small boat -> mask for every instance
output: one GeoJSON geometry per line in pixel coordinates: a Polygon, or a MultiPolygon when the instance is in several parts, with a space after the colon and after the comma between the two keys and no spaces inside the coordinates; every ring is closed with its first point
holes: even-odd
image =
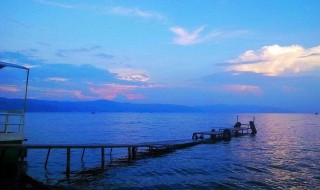
{"type": "MultiPolygon", "coordinates": [[[[29,68],[20,65],[3,62],[0,61],[0,78],[1,76],[1,71],[7,68],[18,69],[26,71],[26,79],[24,95],[24,100],[23,107],[19,110],[0,110],[0,145],[5,144],[21,144],[25,139],[23,131],[24,131],[24,126],[26,107],[27,96],[28,88],[29,72],[29,68]]],[[[8,166],[15,165],[18,161],[19,157],[19,153],[20,153],[18,149],[4,149],[0,151],[0,166],[8,166]]]]}

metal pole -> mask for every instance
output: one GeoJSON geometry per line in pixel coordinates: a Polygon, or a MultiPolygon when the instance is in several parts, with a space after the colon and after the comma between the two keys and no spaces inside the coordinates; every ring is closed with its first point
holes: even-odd
{"type": "Polygon", "coordinates": [[[27,97],[28,90],[29,76],[29,69],[27,69],[27,77],[25,91],[24,104],[23,113],[22,118],[23,116],[22,131],[21,128],[21,124],[20,122],[19,128],[19,132],[22,133],[24,132],[24,119],[26,111],[27,97]]]}
{"type": "Polygon", "coordinates": [[[25,114],[26,110],[26,106],[27,100],[26,102],[27,98],[28,88],[29,74],[29,69],[27,69],[27,75],[26,86],[25,90],[24,105],[24,109],[23,114],[25,114]]]}

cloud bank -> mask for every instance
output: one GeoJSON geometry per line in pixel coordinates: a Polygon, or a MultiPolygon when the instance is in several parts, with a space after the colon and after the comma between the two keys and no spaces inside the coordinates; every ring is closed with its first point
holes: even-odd
{"type": "Polygon", "coordinates": [[[260,73],[269,76],[276,76],[281,75],[296,74],[300,73],[314,70],[320,67],[320,46],[313,47],[308,49],[298,45],[284,46],[274,45],[269,46],[265,46],[257,50],[249,50],[240,55],[237,59],[231,60],[227,62],[235,64],[226,69],[230,71],[245,72],[249,72],[260,73]]]}

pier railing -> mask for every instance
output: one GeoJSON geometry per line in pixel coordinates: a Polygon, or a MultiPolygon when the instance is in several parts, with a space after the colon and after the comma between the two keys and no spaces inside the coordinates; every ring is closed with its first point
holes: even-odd
{"type": "Polygon", "coordinates": [[[0,111],[0,133],[23,133],[24,119],[24,115],[23,111],[11,111],[3,112],[5,111],[0,111]]]}

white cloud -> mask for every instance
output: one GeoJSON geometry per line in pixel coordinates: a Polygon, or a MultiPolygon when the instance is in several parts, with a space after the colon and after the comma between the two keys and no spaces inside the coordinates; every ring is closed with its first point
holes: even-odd
{"type": "Polygon", "coordinates": [[[139,8],[131,8],[123,7],[117,6],[119,7],[114,7],[109,9],[107,12],[113,14],[118,15],[129,16],[133,16],[145,18],[156,18],[154,19],[162,20],[163,17],[162,16],[160,13],[150,11],[142,10],[139,8]]]}
{"type": "Polygon", "coordinates": [[[171,31],[176,34],[176,36],[173,41],[174,41],[175,44],[182,45],[191,45],[203,42],[211,39],[219,35],[221,33],[217,32],[212,32],[206,35],[202,36],[199,34],[204,30],[205,26],[201,26],[192,32],[189,32],[185,29],[181,27],[174,27],[170,28],[171,31]]]}
{"type": "Polygon", "coordinates": [[[150,77],[148,75],[140,74],[132,74],[134,75],[126,76],[119,77],[119,79],[128,81],[139,82],[146,82],[150,80],[150,77]]]}
{"type": "Polygon", "coordinates": [[[284,46],[274,45],[269,46],[265,46],[258,50],[249,50],[245,52],[236,59],[227,62],[236,64],[227,68],[227,70],[245,72],[250,72],[261,73],[265,75],[271,76],[275,76],[285,74],[300,73],[313,70],[320,67],[320,45],[312,48],[306,49],[298,45],[284,46]]]}
{"type": "Polygon", "coordinates": [[[50,81],[61,82],[65,82],[69,80],[69,79],[58,77],[50,77],[52,78],[48,78],[45,80],[50,81]]]}
{"type": "Polygon", "coordinates": [[[159,13],[154,11],[144,10],[141,9],[136,7],[130,8],[118,6],[117,7],[113,7],[105,8],[104,5],[86,4],[62,3],[52,0],[34,0],[37,2],[45,5],[67,9],[73,9],[83,11],[88,11],[108,13],[111,14],[125,16],[131,16],[143,18],[151,18],[161,20],[163,19],[163,16],[159,13]]]}
{"type": "Polygon", "coordinates": [[[116,73],[118,77],[118,79],[127,81],[138,82],[147,82],[152,78],[148,75],[144,73],[146,72],[140,69],[124,68],[116,68],[114,69],[110,69],[110,72],[116,73]]]}

